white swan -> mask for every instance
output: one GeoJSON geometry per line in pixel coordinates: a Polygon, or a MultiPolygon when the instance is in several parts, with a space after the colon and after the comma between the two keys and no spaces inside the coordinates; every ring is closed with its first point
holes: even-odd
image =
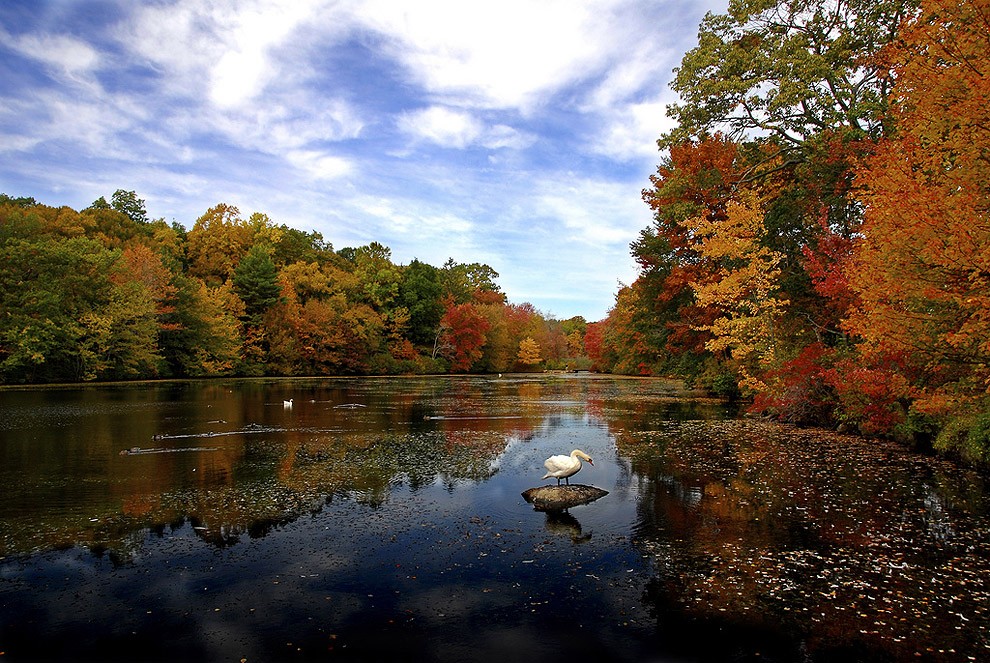
{"type": "Polygon", "coordinates": [[[293,399],[288,399],[290,400],[283,400],[283,407],[286,408],[292,408],[293,404],[293,399]]]}
{"type": "Polygon", "coordinates": [[[564,479],[569,486],[569,477],[575,474],[581,469],[582,465],[581,460],[587,461],[590,465],[594,465],[592,458],[581,450],[575,449],[568,455],[554,455],[547,459],[544,464],[548,471],[541,479],[556,478],[558,486],[561,479],[564,479]]]}

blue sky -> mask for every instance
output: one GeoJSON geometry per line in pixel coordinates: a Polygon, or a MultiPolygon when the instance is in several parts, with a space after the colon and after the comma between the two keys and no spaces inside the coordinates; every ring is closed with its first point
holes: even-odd
{"type": "Polygon", "coordinates": [[[321,233],[337,249],[377,241],[389,247],[396,264],[418,259],[440,267],[447,260],[486,263],[500,273],[499,283],[513,303],[528,302],[560,320],[579,314],[590,321],[604,317],[620,284],[636,278],[628,246],[652,218],[640,195],[659,160],[655,139],[671,126],[663,107],[675,99],[667,84],[685,52],[696,45],[697,28],[706,11],[724,12],[727,0],[502,0],[495,2],[412,0],[169,0],[143,2],[4,0],[0,5],[0,192],[80,209],[120,188],[138,192],[150,216],[191,226],[209,207],[221,202],[237,205],[244,217],[263,211],[279,224],[321,233]]]}

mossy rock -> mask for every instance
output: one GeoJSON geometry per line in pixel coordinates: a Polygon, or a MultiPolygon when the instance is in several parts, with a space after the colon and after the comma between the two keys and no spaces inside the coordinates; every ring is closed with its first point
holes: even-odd
{"type": "Polygon", "coordinates": [[[579,484],[552,486],[543,486],[531,488],[522,493],[522,497],[529,503],[533,504],[536,511],[561,511],[573,507],[590,503],[608,494],[608,491],[596,487],[579,484]]]}

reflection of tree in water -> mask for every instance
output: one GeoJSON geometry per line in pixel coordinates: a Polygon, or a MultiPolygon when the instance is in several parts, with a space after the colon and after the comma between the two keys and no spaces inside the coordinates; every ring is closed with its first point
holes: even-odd
{"type": "Polygon", "coordinates": [[[220,548],[238,543],[245,535],[257,539],[305,514],[317,512],[336,494],[370,506],[382,505],[396,487],[406,486],[413,492],[440,482],[450,490],[460,481],[486,481],[496,474],[495,461],[504,450],[508,434],[499,429],[521,430],[521,420],[488,420],[463,427],[463,422],[443,422],[440,430],[399,433],[354,432],[338,434],[291,430],[268,435],[235,452],[202,454],[196,462],[193,484],[184,488],[165,482],[169,490],[162,492],[157,481],[130,484],[122,512],[105,514],[98,524],[83,532],[62,532],[99,555],[109,554],[117,563],[134,557],[147,533],[174,531],[189,525],[196,537],[220,548]]]}
{"type": "Polygon", "coordinates": [[[655,575],[643,597],[659,622],[686,616],[698,627],[731,629],[725,618],[758,631],[795,634],[801,645],[817,657],[876,651],[897,660],[928,654],[927,647],[974,652],[990,645],[984,628],[990,621],[990,559],[979,553],[985,534],[983,498],[968,502],[959,487],[981,483],[950,463],[911,454],[895,446],[817,431],[803,431],[757,421],[665,422],[621,436],[618,444],[641,478],[637,545],[653,558],[655,575]]]}
{"type": "Polygon", "coordinates": [[[389,433],[371,436],[369,441],[350,447],[337,457],[325,462],[317,461],[317,468],[321,468],[332,480],[335,490],[354,494],[360,502],[373,505],[382,504],[395,486],[405,485],[415,491],[439,481],[449,483],[463,480],[482,481],[491,478],[497,471],[493,466],[496,458],[504,449],[506,441],[503,435],[496,431],[454,431],[449,433],[439,432],[404,434],[389,433]]]}

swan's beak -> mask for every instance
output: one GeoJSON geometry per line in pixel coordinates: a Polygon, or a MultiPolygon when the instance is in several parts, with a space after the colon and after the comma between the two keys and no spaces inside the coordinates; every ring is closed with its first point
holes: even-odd
{"type": "Polygon", "coordinates": [[[592,459],[590,458],[589,457],[587,462],[591,465],[594,466],[594,463],[592,459]]]}

